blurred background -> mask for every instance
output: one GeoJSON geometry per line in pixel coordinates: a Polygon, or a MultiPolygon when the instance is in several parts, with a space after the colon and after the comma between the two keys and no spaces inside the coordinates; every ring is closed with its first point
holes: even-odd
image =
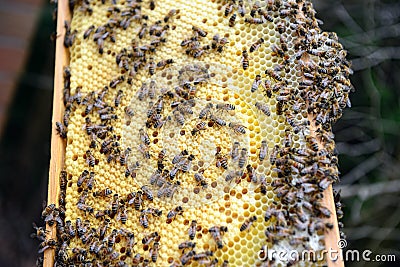
{"type": "MultiPolygon", "coordinates": [[[[349,249],[370,250],[375,254],[396,254],[399,261],[400,232],[400,88],[400,2],[379,0],[314,1],[318,18],[324,21],[323,30],[336,32],[352,60],[355,73],[351,79],[357,91],[351,94],[352,108],[346,109],[342,118],[334,127],[340,158],[341,183],[335,187],[341,192],[345,215],[342,219],[349,249]]],[[[28,237],[32,231],[32,222],[40,223],[40,214],[43,202],[47,197],[47,186],[50,144],[54,55],[54,44],[49,37],[56,30],[52,17],[53,7],[45,0],[0,0],[0,266],[35,266],[38,243],[28,237]]],[[[373,262],[367,266],[396,266],[396,264],[373,262]]],[[[365,262],[348,262],[346,266],[365,266],[365,262]]]]}

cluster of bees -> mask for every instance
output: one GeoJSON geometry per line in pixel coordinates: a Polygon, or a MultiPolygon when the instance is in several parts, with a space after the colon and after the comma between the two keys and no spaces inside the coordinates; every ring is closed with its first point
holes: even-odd
{"type": "Polygon", "coordinates": [[[190,56],[194,58],[199,58],[210,51],[216,51],[222,53],[225,45],[229,42],[227,37],[221,37],[218,33],[214,35],[211,44],[203,45],[202,46],[201,39],[207,36],[208,32],[196,26],[192,26],[192,30],[193,32],[191,36],[183,40],[180,45],[185,48],[186,48],[185,53],[190,56]]]}
{"type": "MultiPolygon", "coordinates": [[[[84,130],[90,141],[84,157],[87,166],[77,179],[78,197],[76,207],[86,216],[92,216],[101,223],[95,225],[89,220],[78,218],[73,222],[65,219],[65,200],[69,174],[65,171],[60,172],[60,192],[58,205],[51,203],[41,213],[46,225],[56,228],[57,239],[49,238],[46,228],[34,225],[35,232],[31,235],[40,241],[39,253],[55,248],[55,266],[138,266],[158,265],[158,252],[163,240],[157,231],[145,234],[141,241],[129,229],[112,227],[114,219],[125,225],[131,210],[135,212],[140,226],[146,230],[152,221],[166,218],[166,223],[171,223],[186,210],[179,205],[166,212],[153,206],[154,198],[172,198],[183,182],[179,178],[190,171],[196,158],[190,151],[182,150],[167,163],[165,148],[156,155],[157,168],[141,188],[123,196],[107,188],[97,190],[95,167],[100,161],[94,154],[99,150],[109,164],[118,164],[125,169],[125,177],[136,178],[136,171],[144,166],[142,162],[129,160],[133,150],[138,149],[145,163],[153,158],[149,133],[173,122],[181,126],[185,125],[187,116],[195,117],[198,121],[190,131],[192,137],[200,135],[209,127],[223,128],[237,135],[247,135],[247,126],[235,121],[228,121],[217,114],[234,111],[235,105],[227,103],[208,103],[195,115],[192,109],[196,104],[197,88],[207,83],[210,78],[208,70],[201,65],[188,64],[179,71],[178,84],[172,88],[159,88],[155,79],[144,82],[135,95],[139,101],[148,101],[147,120],[138,133],[140,146],[123,148],[120,136],[115,133],[114,122],[124,119],[127,125],[134,123],[135,111],[129,106],[123,107],[125,118],[118,117],[114,111],[121,108],[121,100],[126,96],[120,86],[124,84],[132,85],[136,75],[144,70],[150,77],[175,63],[173,57],[155,62],[154,56],[158,48],[168,41],[168,30],[176,28],[171,22],[180,15],[180,9],[172,9],[161,19],[150,25],[142,1],[129,0],[122,7],[113,2],[107,9],[108,22],[99,26],[92,25],[83,32],[83,39],[92,40],[96,43],[98,54],[104,54],[104,42],[117,42],[116,29],[127,30],[133,23],[142,25],[129,46],[115,54],[115,63],[122,73],[101,89],[83,94],[80,86],[71,93],[71,70],[65,66],[63,98],[65,108],[63,120],[55,125],[60,138],[67,139],[70,116],[83,106],[84,130]],[[88,203],[87,198],[110,199],[108,209],[96,210],[88,203]],[[134,252],[141,242],[146,255],[134,252]],[[166,105],[173,115],[164,115],[166,105]],[[82,246],[70,248],[70,241],[82,246]],[[116,243],[123,248],[117,251],[116,243]]],[[[325,221],[333,213],[321,204],[323,193],[331,184],[339,180],[339,176],[331,126],[341,115],[343,109],[350,104],[348,93],[353,89],[348,79],[352,72],[344,51],[335,34],[320,31],[311,2],[272,0],[250,3],[238,0],[223,0],[223,14],[229,27],[234,27],[239,20],[250,25],[261,25],[274,22],[276,31],[281,34],[280,45],[275,44],[270,47],[271,54],[279,59],[279,63],[262,74],[257,74],[249,90],[252,94],[260,89],[266,97],[276,99],[276,113],[285,117],[288,127],[282,144],[275,144],[271,150],[266,139],[261,140],[256,153],[260,164],[267,159],[277,177],[269,184],[264,174],[257,173],[257,166],[248,163],[249,150],[238,141],[233,142],[229,154],[215,153],[215,165],[226,172],[224,180],[228,183],[246,180],[256,186],[256,192],[266,195],[270,187],[278,200],[268,207],[262,219],[269,224],[265,231],[265,242],[274,245],[286,239],[291,247],[311,249],[309,236],[332,229],[334,225],[325,221]],[[306,147],[296,148],[293,144],[293,132],[305,139],[306,147]],[[287,79],[286,75],[294,67],[302,76],[296,81],[287,79]],[[291,43],[282,35],[288,30],[296,32],[291,43]],[[299,120],[297,114],[307,115],[299,120]]],[[[176,246],[181,256],[170,261],[171,266],[185,266],[195,262],[203,266],[229,266],[229,260],[218,259],[214,252],[225,247],[224,235],[228,232],[228,226],[214,225],[205,230],[217,248],[206,250],[197,249],[194,239],[201,226],[193,219],[187,230],[189,238],[176,246]]],[[[210,45],[201,43],[208,33],[200,27],[192,25],[192,35],[180,43],[188,56],[197,59],[213,51],[222,53],[229,40],[226,36],[214,35],[210,45]]],[[[262,37],[241,51],[240,66],[245,72],[250,67],[251,55],[267,43],[262,37]]],[[[65,22],[65,48],[72,47],[78,32],[72,29],[69,22],[65,22]]],[[[91,16],[93,11],[88,0],[76,2],[71,9],[91,16]]],[[[210,183],[200,170],[193,175],[193,183],[205,189],[210,183]]],[[[248,231],[259,218],[253,214],[241,224],[239,232],[248,231]]],[[[256,101],[254,107],[266,116],[271,116],[271,107],[261,101],[256,101]]],[[[335,198],[337,217],[342,218],[340,196],[337,192],[335,198]]],[[[274,265],[274,259],[265,259],[258,266],[274,265]]],[[[156,1],[149,1],[149,9],[154,10],[157,5],[156,1]]],[[[266,245],[261,248],[261,252],[267,249],[266,245]]]]}

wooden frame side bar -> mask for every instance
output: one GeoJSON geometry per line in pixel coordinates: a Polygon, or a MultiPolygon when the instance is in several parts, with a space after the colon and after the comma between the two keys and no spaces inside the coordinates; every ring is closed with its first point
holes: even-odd
{"type": "MultiPolygon", "coordinates": [[[[70,20],[71,15],[69,11],[68,0],[59,0],[57,10],[57,30],[55,63],[54,84],[53,107],[51,142],[51,154],[49,172],[48,194],[47,201],[47,205],[54,203],[58,207],[58,197],[60,188],[59,185],[59,175],[64,165],[65,151],[66,143],[57,133],[55,127],[55,123],[62,120],[63,113],[64,109],[63,104],[63,68],[69,64],[69,52],[63,45],[65,33],[64,22],[66,20],[70,20]]],[[[54,265],[55,251],[54,249],[47,249],[44,253],[44,260],[43,267],[51,267],[54,265]]],[[[56,231],[55,226],[50,227],[47,225],[46,229],[49,231],[48,238],[56,239],[56,231]]]]}

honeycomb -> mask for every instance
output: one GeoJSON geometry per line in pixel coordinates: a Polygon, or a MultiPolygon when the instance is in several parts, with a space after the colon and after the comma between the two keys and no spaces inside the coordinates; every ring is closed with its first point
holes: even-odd
{"type": "Polygon", "coordinates": [[[55,248],[55,265],[122,266],[254,266],[325,265],[323,260],[310,263],[265,259],[260,256],[266,249],[321,251],[324,247],[324,236],[333,226],[325,221],[332,213],[321,204],[322,194],[338,177],[331,124],[339,118],[345,105],[350,105],[348,94],[352,87],[348,79],[351,72],[346,55],[335,34],[321,31],[310,1],[119,1],[76,1],[71,24],[66,23],[65,45],[70,51],[70,62],[64,73],[64,121],[55,125],[59,134],[66,139],[65,167],[60,180],[61,192],[59,206],[48,206],[44,212],[45,222],[57,225],[57,244],[44,241],[43,250],[55,248]]]}

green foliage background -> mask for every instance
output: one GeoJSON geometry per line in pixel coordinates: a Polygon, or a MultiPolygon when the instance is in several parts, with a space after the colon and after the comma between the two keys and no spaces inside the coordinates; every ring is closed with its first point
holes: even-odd
{"type": "MultiPolygon", "coordinates": [[[[351,94],[352,108],[345,111],[343,116],[334,128],[338,150],[340,154],[339,167],[341,174],[341,182],[334,187],[342,192],[345,215],[343,219],[345,226],[344,230],[348,244],[347,249],[371,250],[374,254],[395,254],[399,262],[400,233],[399,229],[400,217],[400,208],[399,204],[400,196],[400,164],[399,160],[400,138],[400,66],[399,62],[400,54],[400,1],[365,1],[359,0],[343,1],[331,0],[329,1],[314,1],[317,12],[317,16],[324,21],[323,29],[336,32],[353,62],[354,75],[351,79],[356,91],[351,94]]],[[[348,266],[388,266],[392,263],[372,262],[368,263],[362,262],[346,262],[348,266]]]]}

